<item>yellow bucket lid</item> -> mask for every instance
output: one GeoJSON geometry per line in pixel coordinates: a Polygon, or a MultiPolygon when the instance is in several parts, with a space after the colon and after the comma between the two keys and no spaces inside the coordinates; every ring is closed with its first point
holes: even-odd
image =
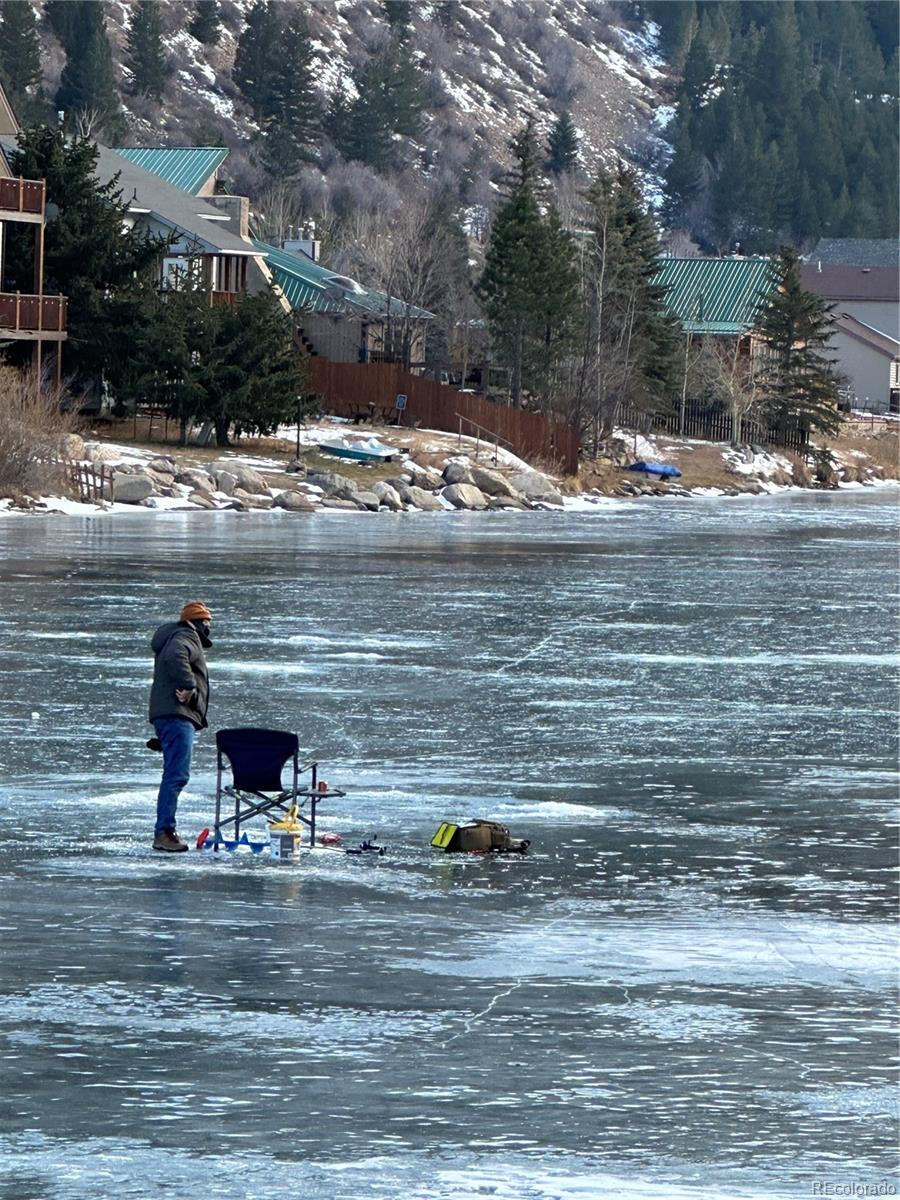
{"type": "Polygon", "coordinates": [[[269,827],[271,831],[294,833],[301,833],[303,828],[302,824],[299,819],[299,811],[297,805],[292,805],[284,817],[280,820],[276,822],[272,822],[269,827]]]}

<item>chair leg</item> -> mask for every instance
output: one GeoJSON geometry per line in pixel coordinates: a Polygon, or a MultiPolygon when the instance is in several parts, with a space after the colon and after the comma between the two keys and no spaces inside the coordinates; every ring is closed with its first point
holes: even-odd
{"type": "Polygon", "coordinates": [[[221,782],[222,770],[221,757],[217,755],[216,803],[214,831],[214,851],[218,853],[218,846],[220,834],[221,804],[221,782]]]}

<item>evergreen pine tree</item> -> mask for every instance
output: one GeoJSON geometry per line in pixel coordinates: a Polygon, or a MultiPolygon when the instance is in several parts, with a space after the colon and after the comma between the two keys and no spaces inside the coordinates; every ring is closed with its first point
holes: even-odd
{"type": "Polygon", "coordinates": [[[66,54],[70,52],[76,41],[80,12],[87,0],[47,0],[45,7],[45,15],[52,31],[59,40],[66,54]]]}
{"type": "Polygon", "coordinates": [[[363,162],[377,169],[387,169],[395,164],[397,151],[394,135],[412,137],[418,132],[421,118],[422,98],[418,71],[403,43],[393,39],[385,49],[351,73],[358,97],[350,103],[333,97],[328,122],[329,134],[345,157],[363,162]]]}
{"type": "Polygon", "coordinates": [[[246,24],[239,38],[234,63],[233,78],[242,95],[251,108],[255,121],[262,126],[271,115],[271,97],[273,72],[281,53],[279,43],[280,28],[275,4],[267,0],[256,0],[246,17],[246,24]]]}
{"type": "Polygon", "coordinates": [[[268,102],[270,117],[265,136],[265,158],[270,170],[279,178],[292,174],[300,164],[313,158],[322,120],[321,105],[313,81],[314,56],[305,19],[300,9],[294,9],[289,15],[280,39],[280,56],[273,68],[268,102]]]}
{"type": "Polygon", "coordinates": [[[28,0],[3,0],[0,4],[0,81],[17,116],[23,124],[35,123],[43,114],[44,108],[41,79],[40,47],[35,13],[28,0]]]}
{"type": "Polygon", "coordinates": [[[770,421],[778,429],[787,430],[794,426],[834,434],[841,424],[837,403],[839,378],[827,350],[833,333],[832,306],[801,285],[799,256],[791,247],[783,247],[780,252],[772,288],[761,304],[757,318],[757,330],[765,347],[759,379],[763,394],[763,402],[770,421]]]}
{"type": "MultiPolygon", "coordinates": [[[[123,328],[113,305],[137,287],[149,270],[158,279],[157,263],[165,243],[130,229],[126,219],[128,200],[123,200],[115,180],[101,185],[94,176],[99,151],[94,143],[81,138],[70,139],[59,129],[40,126],[21,133],[10,165],[14,174],[46,180],[48,202],[58,209],[57,217],[46,225],[44,251],[44,291],[59,291],[68,296],[68,369],[85,372],[97,371],[109,365],[115,348],[125,345],[135,330],[123,328]]],[[[17,275],[17,287],[30,292],[33,254],[31,236],[10,227],[4,268],[17,275]]]]}
{"type": "Polygon", "coordinates": [[[409,34],[409,24],[412,13],[412,8],[410,0],[383,0],[383,10],[391,30],[392,35],[402,39],[409,34]]]}
{"type": "Polygon", "coordinates": [[[89,0],[72,0],[67,6],[72,10],[66,66],[63,70],[55,101],[57,109],[65,112],[70,126],[83,119],[94,131],[103,131],[110,139],[118,136],[124,126],[116,85],[110,46],[107,36],[102,5],[89,0]]]}
{"type": "Polygon", "coordinates": [[[676,119],[676,133],[673,155],[665,171],[666,197],[664,204],[664,212],[667,222],[674,227],[686,222],[687,212],[702,186],[702,158],[695,149],[692,137],[692,119],[687,105],[683,105],[676,119]]]}
{"type": "Polygon", "coordinates": [[[497,360],[510,369],[512,403],[520,406],[526,391],[539,398],[545,394],[557,366],[571,351],[578,318],[578,286],[571,238],[562,229],[554,212],[543,219],[534,191],[538,149],[533,133],[533,122],[529,122],[513,143],[518,166],[509,197],[495,214],[479,288],[497,360]]]}
{"type": "Polygon", "coordinates": [[[785,129],[795,123],[799,115],[801,68],[800,47],[793,1],[774,5],[765,26],[765,31],[748,84],[748,92],[752,100],[759,104],[765,115],[766,127],[763,131],[764,141],[771,136],[781,136],[785,129]]]}
{"type": "Polygon", "coordinates": [[[575,126],[570,113],[565,111],[560,114],[550,131],[548,141],[547,169],[556,176],[576,170],[578,159],[578,140],[575,126]]]}
{"type": "Polygon", "coordinates": [[[301,398],[307,389],[304,365],[293,343],[291,324],[270,291],[247,295],[233,308],[214,309],[195,371],[197,393],[200,399],[196,416],[214,423],[218,445],[227,445],[231,426],[262,435],[269,434],[288,419],[296,417],[301,398]]]}
{"type": "Polygon", "coordinates": [[[205,45],[213,46],[217,44],[221,36],[220,13],[219,0],[197,0],[192,18],[188,27],[189,33],[200,42],[205,45]]]}
{"type": "Polygon", "coordinates": [[[138,0],[132,10],[132,17],[127,40],[127,61],[133,73],[133,88],[136,93],[148,96],[158,101],[162,98],[163,91],[169,71],[163,47],[159,4],[158,0],[138,0]]]}
{"type": "Polygon", "coordinates": [[[696,112],[703,108],[710,94],[715,74],[715,63],[706,40],[702,35],[698,35],[692,41],[685,64],[680,91],[686,98],[692,112],[696,112]]]}

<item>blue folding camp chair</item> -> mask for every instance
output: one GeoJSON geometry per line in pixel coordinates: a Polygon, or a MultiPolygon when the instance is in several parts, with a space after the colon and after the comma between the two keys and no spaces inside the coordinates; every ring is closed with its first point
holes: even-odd
{"type": "Polygon", "coordinates": [[[319,786],[317,761],[301,767],[299,760],[299,741],[296,734],[283,731],[255,728],[220,729],[216,735],[217,763],[214,850],[227,843],[222,831],[234,825],[233,840],[239,842],[241,835],[240,826],[255,817],[276,813],[286,813],[294,806],[309,804],[308,813],[298,812],[299,819],[309,830],[309,845],[315,845],[316,807],[324,800],[345,796],[344,791],[319,786]],[[222,816],[222,799],[227,796],[234,801],[233,814],[222,816]],[[280,777],[287,763],[291,763],[291,783],[285,788],[280,777]],[[312,774],[307,787],[301,788],[300,776],[308,771],[312,774]],[[231,782],[223,784],[223,777],[230,767],[231,782]]]}

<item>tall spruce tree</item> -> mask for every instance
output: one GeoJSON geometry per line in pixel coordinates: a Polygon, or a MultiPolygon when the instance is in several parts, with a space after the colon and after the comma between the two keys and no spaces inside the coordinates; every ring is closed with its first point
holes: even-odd
{"type": "Polygon", "coordinates": [[[55,101],[57,109],[65,112],[68,126],[74,127],[81,121],[85,122],[94,134],[101,132],[111,139],[117,137],[125,126],[118,97],[111,51],[106,31],[103,6],[93,0],[69,0],[65,7],[71,11],[65,19],[67,61],[62,73],[55,101]]]}
{"type": "Polygon", "coordinates": [[[19,120],[24,124],[36,123],[43,115],[46,107],[41,87],[42,76],[37,21],[32,5],[26,0],[3,0],[0,4],[0,81],[19,120]]]}
{"type": "Polygon", "coordinates": [[[233,78],[243,97],[250,107],[255,121],[261,126],[270,118],[272,109],[272,88],[273,74],[281,54],[279,42],[281,29],[276,5],[268,0],[257,0],[247,14],[245,26],[239,38],[233,68],[233,78]]]}
{"type": "Polygon", "coordinates": [[[301,164],[314,158],[322,121],[321,103],[314,82],[314,55],[304,15],[300,9],[292,9],[280,37],[280,57],[273,66],[268,104],[270,116],[266,126],[264,156],[267,166],[276,177],[283,178],[292,175],[301,164]]]}
{"type": "Polygon", "coordinates": [[[548,154],[546,162],[547,170],[557,176],[574,171],[578,164],[578,137],[572,117],[568,111],[564,111],[558,117],[551,129],[548,138],[548,154]]]}
{"type": "Polygon", "coordinates": [[[212,319],[211,335],[199,356],[196,373],[196,384],[200,399],[197,416],[214,423],[218,445],[227,445],[232,427],[262,435],[273,433],[278,425],[296,416],[307,388],[304,364],[293,342],[290,321],[281,310],[270,291],[245,296],[234,309],[220,308],[212,319]]]}
{"type": "Polygon", "coordinates": [[[759,378],[764,408],[771,424],[782,430],[798,427],[833,434],[840,428],[840,416],[837,405],[840,378],[828,353],[828,345],[834,331],[832,318],[833,306],[802,286],[799,256],[793,248],[783,247],[779,254],[772,288],[762,301],[757,317],[757,330],[765,347],[759,378]]]}
{"type": "MultiPolygon", "coordinates": [[[[44,286],[46,292],[59,291],[68,296],[68,345],[66,357],[69,369],[81,373],[97,372],[109,364],[119,338],[129,339],[114,306],[126,294],[138,288],[148,271],[156,277],[158,259],[166,243],[128,228],[126,218],[128,202],[122,199],[116,180],[101,185],[94,176],[99,151],[93,142],[79,138],[70,139],[58,128],[36,127],[21,133],[11,163],[14,174],[47,180],[47,201],[57,207],[57,217],[46,225],[44,253],[44,286]]],[[[24,227],[10,227],[5,265],[22,291],[32,291],[33,247],[24,227]]]]}
{"type": "Polygon", "coordinates": [[[217,44],[221,36],[220,9],[219,0],[197,0],[192,18],[188,26],[189,34],[205,45],[213,46],[217,44]]]}
{"type": "Polygon", "coordinates": [[[41,44],[37,34],[37,17],[28,0],[2,0],[0,7],[0,80],[18,118],[25,125],[36,124],[46,113],[47,106],[41,87],[41,44]]]}
{"type": "Polygon", "coordinates": [[[79,12],[81,5],[77,0],[47,0],[45,7],[45,15],[52,31],[60,41],[64,51],[68,54],[75,42],[77,29],[79,24],[79,12]]]}
{"type": "Polygon", "coordinates": [[[383,9],[393,36],[404,38],[408,35],[410,22],[412,14],[412,5],[410,0],[383,0],[383,9]]]}
{"type": "Polygon", "coordinates": [[[535,403],[547,400],[557,368],[573,349],[579,314],[577,274],[574,265],[574,252],[570,236],[562,229],[554,211],[544,218],[536,195],[538,151],[532,119],[512,143],[518,169],[512,180],[509,196],[495,213],[479,289],[497,362],[509,368],[511,402],[520,407],[527,392],[535,403]]]}
{"type": "Polygon", "coordinates": [[[163,47],[159,0],[138,0],[132,10],[131,24],[128,32],[126,57],[133,74],[133,88],[136,93],[148,96],[156,100],[161,100],[166,81],[170,72],[163,47]]]}
{"type": "Polygon", "coordinates": [[[326,126],[329,135],[345,157],[363,162],[380,171],[396,165],[398,151],[395,136],[412,137],[418,132],[421,120],[422,100],[419,72],[406,47],[400,40],[393,38],[383,51],[352,72],[352,78],[358,96],[352,101],[345,100],[341,93],[334,93],[326,126]]]}

